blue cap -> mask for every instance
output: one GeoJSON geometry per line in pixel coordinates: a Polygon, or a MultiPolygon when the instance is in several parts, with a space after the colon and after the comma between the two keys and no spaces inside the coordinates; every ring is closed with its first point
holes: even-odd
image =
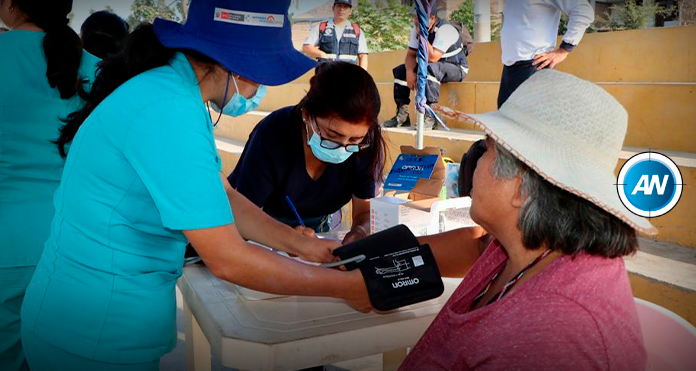
{"type": "Polygon", "coordinates": [[[289,0],[258,1],[240,0],[193,0],[190,5],[186,23],[182,24],[158,18],[154,22],[154,30],[160,42],[166,47],[173,49],[183,49],[196,51],[216,61],[232,72],[258,83],[271,86],[283,84],[294,80],[315,66],[316,62],[305,56],[294,48],[291,39],[291,23],[288,16],[289,0]]]}
{"type": "Polygon", "coordinates": [[[344,4],[352,8],[352,0],[335,0],[334,3],[334,5],[339,4],[344,4]]]}

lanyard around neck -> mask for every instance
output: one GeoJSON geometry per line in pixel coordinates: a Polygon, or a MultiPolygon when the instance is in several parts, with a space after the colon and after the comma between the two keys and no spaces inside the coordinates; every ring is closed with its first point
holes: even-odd
{"type": "MultiPolygon", "coordinates": [[[[552,251],[551,249],[547,249],[534,260],[523,269],[515,276],[501,289],[499,293],[492,298],[486,305],[488,305],[497,301],[503,297],[515,283],[516,283],[533,267],[540,261],[550,254],[552,251]]],[[[481,293],[474,299],[472,306],[476,304],[488,291],[492,284],[501,273],[504,269],[504,266],[499,272],[495,274],[491,280],[481,293]]]]}

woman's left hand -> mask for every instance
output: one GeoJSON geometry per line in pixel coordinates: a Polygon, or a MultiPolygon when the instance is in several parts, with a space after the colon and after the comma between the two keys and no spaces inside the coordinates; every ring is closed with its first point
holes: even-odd
{"type": "Polygon", "coordinates": [[[352,205],[353,219],[351,229],[346,235],[343,240],[343,244],[347,244],[368,236],[370,231],[370,201],[366,199],[361,199],[357,197],[353,196],[352,201],[352,205]]]}
{"type": "Polygon", "coordinates": [[[346,234],[342,242],[343,245],[348,244],[355,241],[363,238],[367,236],[367,232],[366,234],[362,229],[363,228],[355,228],[350,231],[350,232],[346,234]]]}

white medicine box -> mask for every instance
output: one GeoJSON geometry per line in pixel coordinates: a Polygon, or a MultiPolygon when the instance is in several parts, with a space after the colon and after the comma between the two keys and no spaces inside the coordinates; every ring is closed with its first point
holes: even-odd
{"type": "Polygon", "coordinates": [[[400,224],[404,224],[417,236],[429,235],[464,227],[477,225],[470,219],[469,211],[471,204],[471,199],[466,197],[447,199],[440,199],[436,198],[414,201],[408,199],[406,194],[401,195],[377,197],[370,200],[370,233],[379,232],[400,224]]]}

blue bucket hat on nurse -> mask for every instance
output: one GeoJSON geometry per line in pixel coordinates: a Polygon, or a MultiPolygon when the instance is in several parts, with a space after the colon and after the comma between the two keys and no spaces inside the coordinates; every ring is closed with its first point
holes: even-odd
{"type": "Polygon", "coordinates": [[[271,86],[284,84],[297,78],[315,66],[316,62],[308,58],[294,48],[291,39],[291,23],[288,17],[289,0],[192,0],[190,6],[186,23],[182,24],[157,18],[153,24],[155,33],[160,42],[168,48],[193,50],[213,59],[232,72],[258,83],[271,86]]]}

